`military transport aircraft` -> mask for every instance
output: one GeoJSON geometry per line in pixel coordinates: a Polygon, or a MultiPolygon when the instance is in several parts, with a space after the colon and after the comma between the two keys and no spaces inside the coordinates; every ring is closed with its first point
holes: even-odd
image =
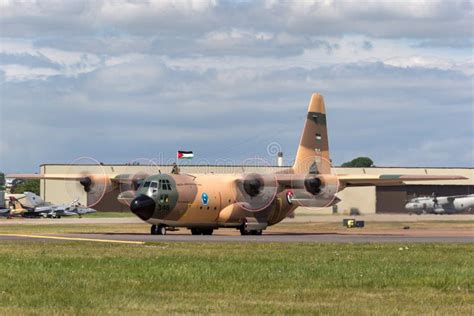
{"type": "Polygon", "coordinates": [[[405,207],[408,211],[418,214],[452,214],[461,212],[466,210],[470,211],[474,209],[474,194],[466,195],[447,196],[443,196],[439,197],[434,194],[430,197],[416,197],[408,201],[405,207]]]}
{"type": "Polygon", "coordinates": [[[15,174],[7,177],[23,179],[53,179],[78,181],[94,204],[103,197],[105,192],[120,187],[122,192],[116,197],[120,202],[128,204],[131,211],[141,219],[151,224],[151,234],[165,235],[167,230],[182,227],[191,229],[192,234],[211,235],[215,229],[227,227],[239,229],[242,235],[260,235],[264,229],[281,221],[299,206],[323,207],[335,204],[338,200],[334,194],[348,186],[399,185],[407,181],[466,179],[460,176],[362,175],[337,175],[331,173],[325,105],[321,94],[312,94],[307,115],[295,162],[293,167],[270,174],[249,173],[235,174],[169,174],[161,173],[149,175],[145,174],[93,174],[86,172],[71,174],[31,174],[27,175],[15,174]]]}

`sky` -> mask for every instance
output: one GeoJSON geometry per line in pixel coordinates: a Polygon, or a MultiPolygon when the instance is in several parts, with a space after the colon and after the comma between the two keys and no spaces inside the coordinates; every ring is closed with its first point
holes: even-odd
{"type": "Polygon", "coordinates": [[[474,167],[473,1],[443,1],[431,0],[397,1],[334,0],[280,1],[163,0],[155,1],[22,1],[0,0],[0,170],[6,172],[36,172],[42,163],[71,163],[84,156],[106,163],[122,163],[151,160],[160,163],[169,163],[175,159],[177,150],[194,150],[195,158],[192,163],[244,163],[259,156],[273,163],[277,151],[283,151],[286,164],[291,164],[295,156],[311,93],[318,92],[324,95],[327,109],[331,157],[335,166],[359,156],[370,156],[377,166],[474,167]]]}

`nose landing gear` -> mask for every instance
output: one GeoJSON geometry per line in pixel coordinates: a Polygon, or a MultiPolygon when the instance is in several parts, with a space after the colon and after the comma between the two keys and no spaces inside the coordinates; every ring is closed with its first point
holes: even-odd
{"type": "Polygon", "coordinates": [[[157,224],[159,225],[152,225],[151,228],[151,235],[166,235],[166,226],[161,224],[157,224]]]}

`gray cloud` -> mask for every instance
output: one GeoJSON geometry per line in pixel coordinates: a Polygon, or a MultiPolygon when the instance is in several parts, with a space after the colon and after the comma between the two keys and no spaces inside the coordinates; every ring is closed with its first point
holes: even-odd
{"type": "Polygon", "coordinates": [[[454,166],[468,166],[472,155],[468,135],[472,135],[472,77],[452,71],[400,68],[374,63],[317,67],[313,69],[292,68],[279,71],[250,72],[230,77],[231,71],[193,72],[171,68],[144,60],[138,63],[107,67],[75,78],[53,77],[44,81],[4,82],[2,95],[5,102],[1,109],[5,113],[15,113],[10,119],[2,119],[2,131],[8,154],[4,153],[0,168],[12,171],[23,170],[44,162],[68,162],[79,156],[90,155],[102,161],[126,162],[139,157],[157,157],[161,151],[170,160],[178,147],[195,149],[200,157],[213,161],[225,154],[239,162],[255,155],[265,156],[266,145],[274,140],[280,143],[289,160],[294,155],[305,115],[306,106],[311,92],[320,91],[326,96],[333,158],[337,164],[350,159],[355,153],[372,156],[378,164],[434,165],[447,164],[454,166]],[[454,138],[462,144],[453,156],[446,158],[446,150],[452,147],[428,145],[439,140],[445,143],[454,138]],[[419,152],[430,153],[430,156],[420,156],[419,152]]]}
{"type": "Polygon", "coordinates": [[[443,166],[468,166],[473,164],[473,120],[472,1],[423,1],[406,3],[345,1],[279,1],[243,2],[190,0],[167,3],[163,1],[136,2],[82,1],[2,2],[2,44],[0,48],[0,169],[8,171],[33,171],[43,162],[69,162],[84,154],[106,162],[126,162],[140,157],[173,159],[176,149],[193,149],[198,157],[214,161],[228,157],[238,162],[257,155],[266,156],[266,147],[271,141],[280,143],[289,163],[294,155],[311,93],[320,92],[325,95],[329,117],[331,150],[334,161],[340,163],[361,155],[372,156],[378,165],[443,166]]]}
{"type": "MultiPolygon", "coordinates": [[[[259,44],[255,34],[267,34],[274,38],[264,45],[273,55],[284,45],[291,48],[283,51],[298,53],[304,48],[314,46],[313,36],[342,36],[346,34],[359,34],[376,38],[417,39],[435,41],[446,46],[468,43],[473,34],[473,6],[470,0],[403,2],[399,3],[370,1],[258,1],[254,2],[206,1],[180,1],[176,2],[156,1],[143,2],[131,1],[115,2],[105,1],[70,1],[8,2],[2,9],[3,13],[0,22],[2,36],[11,37],[34,38],[56,45],[62,45],[51,38],[75,36],[81,41],[93,34],[100,42],[112,37],[117,43],[117,36],[124,34],[135,36],[134,42],[140,43],[145,38],[154,38],[155,48],[173,53],[184,53],[190,50],[197,53],[222,49],[222,53],[227,53],[232,45],[241,54],[255,54],[249,45],[259,44]],[[229,37],[225,40],[207,42],[209,36],[216,33],[231,34],[237,30],[242,36],[238,39],[229,37]],[[198,48],[193,50],[189,43],[198,48]]],[[[127,50],[126,42],[116,49],[127,50]]],[[[76,46],[73,41],[66,41],[68,46],[76,46]]],[[[149,42],[141,49],[148,50],[149,42]]],[[[111,48],[103,47],[104,52],[111,48]]]]}

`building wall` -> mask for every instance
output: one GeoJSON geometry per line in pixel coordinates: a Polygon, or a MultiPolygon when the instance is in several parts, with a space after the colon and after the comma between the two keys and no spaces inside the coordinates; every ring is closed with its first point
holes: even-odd
{"type": "MultiPolygon", "coordinates": [[[[406,185],[401,192],[389,194],[380,192],[390,192],[377,189],[373,187],[349,187],[338,193],[338,197],[342,200],[337,205],[337,212],[344,214],[355,212],[362,214],[367,214],[386,211],[386,205],[393,199],[398,202],[396,209],[399,209],[400,199],[408,193],[406,185]]],[[[454,186],[463,186],[474,185],[474,168],[385,168],[375,167],[373,168],[334,168],[334,173],[339,174],[402,174],[425,175],[459,175],[467,177],[467,180],[449,181],[412,182],[411,185],[454,186]]],[[[93,165],[73,165],[49,164],[41,166],[40,172],[49,174],[92,173],[112,175],[125,173],[126,174],[144,173],[148,174],[165,173],[171,171],[172,166],[155,166],[105,165],[101,166],[93,165]]],[[[86,204],[87,196],[82,187],[77,181],[54,180],[41,180],[41,195],[44,200],[56,203],[67,203],[78,198],[81,203],[86,204]]],[[[190,166],[180,166],[182,173],[217,173],[272,172],[284,169],[289,167],[238,166],[190,166]]],[[[118,188],[115,192],[108,192],[96,207],[99,211],[128,211],[126,207],[117,202],[115,198],[119,191],[118,188]]],[[[319,214],[329,214],[333,212],[333,208],[321,208],[313,210],[319,214]]]]}

